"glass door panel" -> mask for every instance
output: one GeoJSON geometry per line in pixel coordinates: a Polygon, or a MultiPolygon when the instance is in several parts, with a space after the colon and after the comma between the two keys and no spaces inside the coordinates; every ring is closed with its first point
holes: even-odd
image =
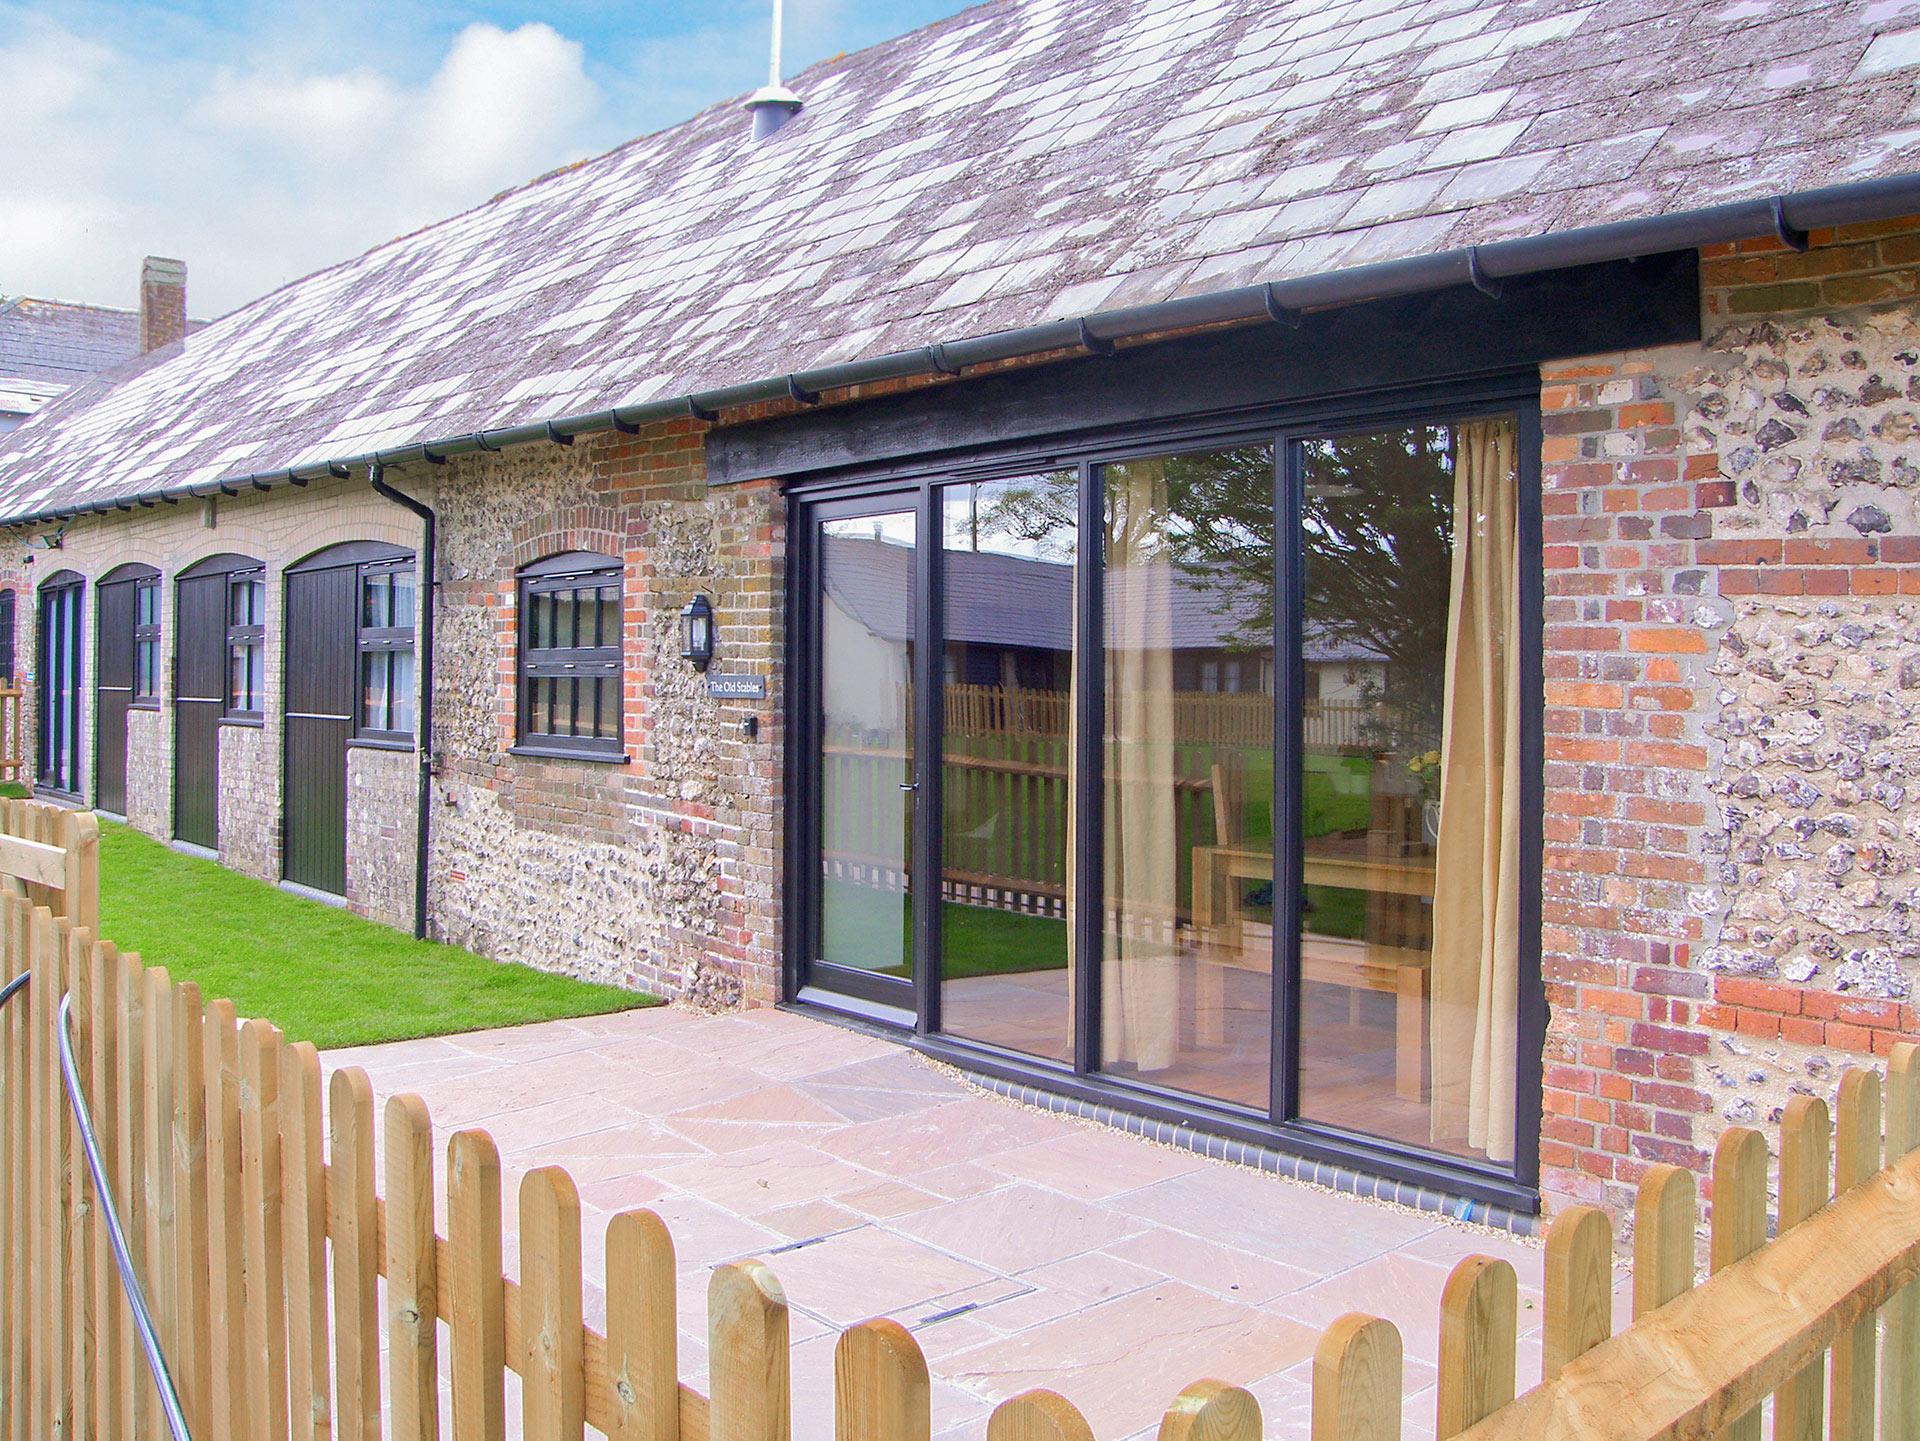
{"type": "Polygon", "coordinates": [[[1063,1062],[1072,1061],[1072,995],[1069,967],[1074,605],[1078,546],[1078,472],[1073,470],[942,488],[941,610],[944,629],[941,854],[941,1026],[952,1034],[1063,1062]]]}
{"type": "Polygon", "coordinates": [[[912,843],[915,791],[912,667],[916,636],[915,590],[917,522],[914,510],[821,518],[818,528],[818,688],[820,885],[813,961],[812,982],[843,987],[859,975],[898,983],[852,987],[869,995],[898,990],[897,1004],[910,1004],[913,945],[912,843]]]}
{"type": "Polygon", "coordinates": [[[1266,1112],[1271,1096],[1274,852],[1274,450],[1269,444],[1108,464],[1104,469],[1104,715],[1101,1065],[1103,1070],[1266,1112]]]}
{"type": "Polygon", "coordinates": [[[1300,1114],[1305,1118],[1474,1159],[1512,1159],[1517,1020],[1518,728],[1515,550],[1515,423],[1405,426],[1302,443],[1305,601],[1300,662],[1305,681],[1301,767],[1300,1114]]]}

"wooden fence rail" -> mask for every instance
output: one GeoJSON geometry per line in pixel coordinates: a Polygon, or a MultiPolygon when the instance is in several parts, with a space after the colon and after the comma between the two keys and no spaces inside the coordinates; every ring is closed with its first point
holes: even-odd
{"type": "MultiPolygon", "coordinates": [[[[508,1431],[506,1374],[516,1374],[526,1441],[576,1441],[590,1428],[617,1441],[790,1441],[789,1329],[786,1300],[774,1272],[755,1260],[716,1267],[708,1285],[709,1395],[680,1381],[673,1239],[656,1214],[640,1209],[613,1217],[606,1238],[604,1335],[584,1326],[580,1199],[566,1171],[542,1167],[504,1196],[498,1151],[484,1130],[457,1131],[440,1152],[423,1102],[397,1095],[378,1114],[366,1073],[343,1067],[323,1090],[318,1053],[102,941],[22,894],[0,894],[0,982],[32,969],[25,1000],[0,1012],[0,1437],[145,1441],[163,1428],[115,1270],[59,1073],[54,1017],[70,993],[82,1083],[175,1382],[196,1441],[438,1441],[444,1385],[456,1441],[500,1441],[508,1431]],[[518,1207],[518,1281],[505,1278],[504,1205],[518,1207]],[[376,1146],[384,1157],[385,1197],[374,1190],[376,1146]]],[[[1612,1227],[1603,1212],[1574,1206],[1557,1217],[1546,1240],[1541,1383],[1519,1393],[1516,1278],[1508,1262],[1469,1256],[1443,1291],[1433,1417],[1437,1439],[1753,1437],[1769,1396],[1778,1440],[1920,1436],[1920,1170],[1920,1049],[1900,1045],[1886,1073],[1849,1072],[1831,1122],[1824,1101],[1797,1097],[1783,1121],[1777,1240],[1766,1241],[1769,1157],[1759,1132],[1730,1130],[1715,1155],[1709,1278],[1696,1285],[1696,1194],[1691,1173],[1656,1165],[1641,1184],[1634,1231],[1634,1323],[1612,1336],[1612,1227]]],[[[1389,1320],[1354,1314],[1328,1328],[1313,1359],[1312,1441],[1394,1441],[1404,1414],[1401,1336],[1389,1320]]],[[[835,1441],[929,1441],[929,1369],[909,1332],[884,1318],[846,1329],[834,1353],[835,1441]]],[[[1204,1379],[1170,1399],[1161,1441],[1260,1441],[1261,1410],[1245,1389],[1204,1379]]],[[[1089,1425],[1065,1396],[1034,1390],[1001,1403],[987,1422],[986,1441],[1093,1441],[1089,1425]]]]}

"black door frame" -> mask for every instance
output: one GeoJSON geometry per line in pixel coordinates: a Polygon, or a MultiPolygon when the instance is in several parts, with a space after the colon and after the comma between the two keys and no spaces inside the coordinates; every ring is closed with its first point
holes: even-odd
{"type": "Polygon", "coordinates": [[[807,649],[806,674],[813,679],[805,702],[797,702],[792,721],[788,771],[804,799],[787,809],[791,828],[806,862],[791,871],[801,898],[793,908],[798,938],[786,948],[786,995],[875,1022],[924,1033],[930,991],[937,1007],[937,986],[929,986],[928,935],[937,933],[938,868],[929,864],[927,800],[938,803],[937,789],[930,792],[925,742],[929,694],[929,614],[924,603],[928,524],[925,488],[893,486],[808,505],[796,552],[797,569],[803,576],[807,619],[799,632],[807,649]],[[910,672],[914,689],[914,752],[911,773],[916,798],[910,830],[909,893],[916,898],[906,981],[820,960],[822,790],[817,759],[824,739],[818,683],[822,637],[822,521],[902,513],[915,515],[915,610],[910,672]]]}
{"type": "MultiPolygon", "coordinates": [[[[1538,1207],[1538,1149],[1547,1009],[1540,967],[1543,727],[1539,371],[1530,366],[1449,382],[1287,402],[1244,412],[1115,427],[877,463],[790,482],[796,551],[787,603],[791,655],[786,996],[790,1004],[909,1030],[922,1051],[962,1067],[1148,1117],[1531,1212],[1538,1207]],[[937,901],[940,727],[943,717],[934,658],[944,644],[939,605],[938,487],[1071,466],[1080,470],[1080,568],[1075,590],[1080,650],[1074,661],[1080,704],[1073,723],[1080,755],[1098,755],[1104,692],[1096,550],[1102,527],[1101,465],[1130,457],[1261,441],[1274,445],[1276,545],[1276,723],[1275,834],[1299,833],[1302,575],[1298,546],[1301,442],[1393,423],[1452,423],[1498,414],[1519,414],[1522,718],[1521,947],[1515,1161],[1510,1167],[1484,1164],[1299,1117],[1298,847],[1277,849],[1293,884],[1277,887],[1272,1104],[1266,1115],[1099,1070],[1100,907],[1077,908],[1074,1065],[1067,1066],[939,1032],[939,908],[917,907],[912,1014],[858,1003],[802,982],[816,913],[818,791],[811,772],[817,748],[818,507],[855,508],[884,496],[920,514],[917,593],[915,888],[937,901]]],[[[1072,866],[1082,895],[1099,895],[1102,838],[1098,767],[1081,766],[1072,866]]]]}
{"type": "Polygon", "coordinates": [[[38,706],[36,720],[36,788],[78,801],[82,793],[81,761],[83,753],[85,653],[84,644],[85,578],[75,571],[62,570],[49,577],[36,590],[38,706]],[[52,732],[56,720],[65,723],[67,740],[58,769],[48,767],[55,749],[52,732]],[[58,710],[48,702],[58,696],[58,710]]]}
{"type": "Polygon", "coordinates": [[[411,744],[388,737],[375,741],[361,740],[364,718],[360,681],[363,586],[366,573],[401,570],[416,565],[415,553],[405,547],[374,541],[351,541],[328,546],[285,568],[282,573],[283,656],[281,763],[282,846],[281,871],[283,879],[344,896],[346,875],[345,801],[347,753],[357,744],[384,749],[411,749],[411,744]],[[304,877],[294,874],[302,854],[300,802],[307,797],[295,783],[294,749],[314,734],[344,725],[346,734],[339,748],[341,813],[339,817],[340,891],[334,892],[316,872],[304,877]],[[334,640],[342,641],[347,655],[345,685],[346,713],[296,712],[291,705],[295,671],[301,660],[300,645],[315,638],[308,629],[310,624],[328,624],[330,618],[305,616],[294,602],[294,590],[301,577],[341,571],[349,573],[345,605],[330,621],[344,632],[334,640]]]}
{"type": "Polygon", "coordinates": [[[203,559],[181,571],[174,579],[174,644],[175,658],[172,701],[174,714],[172,836],[196,845],[203,843],[182,833],[182,780],[183,706],[217,706],[211,726],[203,727],[211,737],[212,752],[206,776],[211,793],[211,847],[217,850],[219,831],[218,786],[218,756],[220,727],[230,724],[261,726],[264,720],[229,716],[228,637],[230,622],[230,589],[234,575],[265,571],[262,561],[234,553],[220,553],[203,559]],[[219,595],[218,620],[204,635],[190,622],[189,610],[180,593],[188,586],[217,586],[219,595]],[[217,678],[218,695],[183,695],[195,671],[189,660],[195,646],[206,648],[195,657],[204,662],[212,655],[218,658],[206,671],[217,678]]]}
{"type": "Polygon", "coordinates": [[[152,708],[136,696],[136,631],[138,627],[138,585],[158,580],[159,571],[150,565],[126,563],[105,574],[96,585],[94,806],[114,814],[125,814],[130,712],[137,707],[152,708]],[[118,738],[117,776],[121,794],[118,806],[109,805],[105,787],[110,770],[108,745],[118,738]],[[114,609],[124,602],[124,627],[114,609]],[[109,724],[110,708],[115,718],[109,724]]]}

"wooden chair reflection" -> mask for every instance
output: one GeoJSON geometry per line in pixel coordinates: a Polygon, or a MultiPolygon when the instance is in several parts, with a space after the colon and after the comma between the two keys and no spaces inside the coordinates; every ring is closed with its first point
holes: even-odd
{"type": "MultiPolygon", "coordinates": [[[[1365,892],[1368,900],[1364,940],[1306,932],[1302,938],[1301,972],[1305,980],[1395,996],[1395,1093],[1402,1100],[1422,1099],[1427,1004],[1430,991],[1430,921],[1435,865],[1422,841],[1418,798],[1387,794],[1375,784],[1364,851],[1343,849],[1341,841],[1320,841],[1303,854],[1303,884],[1365,892]]],[[[1244,917],[1239,882],[1274,880],[1272,849],[1248,847],[1243,838],[1244,774],[1236,760],[1212,766],[1216,845],[1193,848],[1193,918],[1198,955],[1197,1040],[1208,1046],[1224,1042],[1225,970],[1231,967],[1271,975],[1273,948],[1244,945],[1244,917]]]]}

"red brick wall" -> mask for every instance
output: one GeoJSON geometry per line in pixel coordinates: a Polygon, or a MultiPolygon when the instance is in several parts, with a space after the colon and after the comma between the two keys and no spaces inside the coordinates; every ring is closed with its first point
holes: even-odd
{"type": "Polygon", "coordinates": [[[1731,1122],[1768,1124],[1787,1093],[1829,1091],[1840,1066],[1873,1057],[1920,1026],[1903,978],[1920,969],[1896,896],[1911,886],[1918,825],[1905,800],[1906,715],[1920,713],[1920,664],[1904,596],[1920,596],[1920,539],[1910,521],[1920,474],[1905,461],[1914,418],[1920,220],[1816,234],[1804,255],[1771,238],[1703,253],[1704,344],[1556,366],[1543,371],[1545,782],[1543,973],[1550,1007],[1541,1156],[1549,1207],[1575,1199],[1623,1209],[1647,1165],[1666,1161],[1705,1171],[1717,1133],[1731,1122]]]}

